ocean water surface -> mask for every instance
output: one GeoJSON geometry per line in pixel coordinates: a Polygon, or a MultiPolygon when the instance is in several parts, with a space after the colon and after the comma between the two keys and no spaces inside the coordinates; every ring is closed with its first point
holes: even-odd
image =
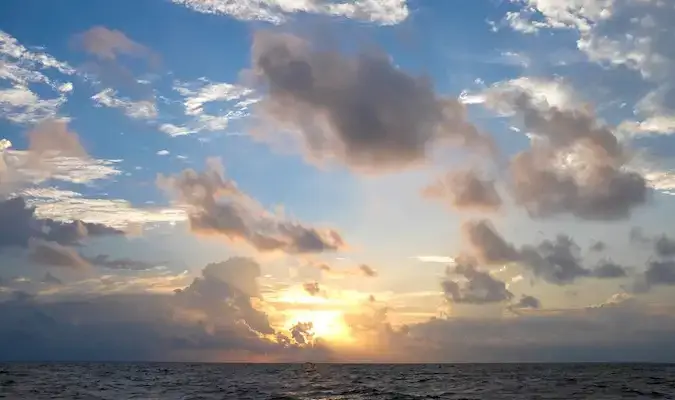
{"type": "Polygon", "coordinates": [[[356,400],[361,399],[631,399],[675,399],[675,365],[639,364],[484,364],[428,365],[254,364],[189,364],[95,363],[55,364],[0,364],[0,398],[37,400],[42,399],[159,399],[235,399],[239,400],[294,399],[356,400]]]}

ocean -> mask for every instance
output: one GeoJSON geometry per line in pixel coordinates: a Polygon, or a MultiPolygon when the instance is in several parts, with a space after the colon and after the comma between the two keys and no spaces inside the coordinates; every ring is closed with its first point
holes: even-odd
{"type": "Polygon", "coordinates": [[[301,399],[344,400],[369,399],[566,399],[675,399],[675,365],[639,364],[480,364],[432,365],[253,364],[191,364],[95,363],[55,364],[0,364],[0,398],[36,400],[43,399],[141,399],[184,400],[193,399],[282,400],[301,399]]]}

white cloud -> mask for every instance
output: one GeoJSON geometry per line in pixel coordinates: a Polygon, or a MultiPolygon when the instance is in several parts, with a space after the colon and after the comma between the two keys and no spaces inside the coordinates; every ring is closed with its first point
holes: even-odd
{"type": "Polygon", "coordinates": [[[53,81],[41,71],[51,69],[65,75],[73,75],[76,71],[66,63],[57,60],[48,54],[30,51],[22,45],[13,37],[5,32],[0,31],[0,81],[8,82],[10,86],[0,90],[0,117],[19,124],[34,124],[42,120],[56,115],[59,109],[67,100],[67,95],[73,91],[72,83],[53,81]],[[32,86],[44,88],[53,93],[53,97],[38,95],[32,86]]]}
{"type": "Polygon", "coordinates": [[[454,263],[455,259],[452,257],[444,256],[432,255],[429,255],[425,256],[419,256],[411,257],[418,260],[422,262],[435,263],[454,263]]]}
{"type": "Polygon", "coordinates": [[[160,150],[155,154],[162,156],[168,155],[171,153],[167,150],[160,150]]]}
{"type": "Polygon", "coordinates": [[[39,165],[35,164],[29,151],[19,150],[6,150],[0,153],[0,158],[3,162],[3,184],[12,183],[26,183],[39,184],[51,179],[66,182],[80,184],[89,184],[97,180],[108,179],[122,173],[116,166],[121,160],[110,160],[74,157],[47,157],[39,160],[39,165]]]}
{"type": "Polygon", "coordinates": [[[652,0],[509,0],[523,7],[519,12],[506,16],[505,21],[512,28],[529,34],[544,29],[567,29],[575,31],[578,35],[577,48],[593,62],[612,67],[623,67],[636,72],[649,84],[657,88],[640,102],[652,101],[652,108],[646,108],[636,104],[637,120],[629,120],[620,125],[620,131],[625,135],[670,134],[675,133],[675,104],[669,100],[675,91],[675,54],[672,43],[675,38],[675,26],[672,22],[675,17],[675,4],[671,1],[652,0]]]}
{"type": "Polygon", "coordinates": [[[248,0],[244,1],[228,0],[171,0],[176,4],[180,4],[198,12],[213,14],[229,15],[235,18],[243,20],[260,20],[278,24],[284,22],[289,14],[298,12],[339,16],[376,23],[383,25],[391,25],[399,23],[406,19],[409,13],[406,0],[361,0],[345,1],[323,0],[248,0]]]}
{"type": "Polygon", "coordinates": [[[230,121],[243,118],[249,116],[249,106],[260,100],[253,96],[253,90],[240,86],[227,83],[211,82],[202,77],[199,81],[188,83],[177,81],[174,88],[183,98],[184,113],[189,119],[186,125],[180,126],[169,123],[162,124],[158,129],[172,136],[179,136],[204,131],[221,131],[227,128],[230,121]],[[221,106],[218,113],[207,112],[204,106],[210,103],[215,103],[221,106]]]}
{"type": "Polygon", "coordinates": [[[117,93],[115,90],[108,88],[91,97],[97,105],[121,109],[129,117],[137,119],[152,119],[156,118],[158,113],[155,103],[149,100],[133,101],[127,98],[117,97],[117,93]]]}
{"type": "Polygon", "coordinates": [[[28,204],[36,207],[36,216],[40,218],[48,218],[67,221],[80,220],[91,223],[98,223],[121,229],[139,225],[162,223],[172,223],[185,221],[187,217],[184,211],[178,208],[138,208],[131,205],[128,201],[119,199],[85,198],[81,193],[53,188],[28,189],[18,193],[26,198],[28,204]]]}

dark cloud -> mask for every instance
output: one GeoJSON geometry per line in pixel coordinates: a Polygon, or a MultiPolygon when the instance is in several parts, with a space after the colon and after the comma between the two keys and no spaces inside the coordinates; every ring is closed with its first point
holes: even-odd
{"type": "Polygon", "coordinates": [[[358,268],[361,273],[365,276],[370,277],[376,277],[377,275],[377,271],[371,267],[365,264],[361,264],[358,268]]]}
{"type": "Polygon", "coordinates": [[[505,98],[514,113],[521,117],[526,130],[535,136],[531,148],[515,156],[511,161],[512,191],[516,202],[527,209],[530,214],[537,217],[545,217],[557,214],[568,213],[583,219],[598,220],[613,220],[628,218],[634,208],[646,203],[648,191],[645,179],[638,173],[624,170],[628,156],[609,127],[601,125],[591,112],[578,110],[564,110],[553,107],[543,107],[532,99],[531,94],[520,92],[505,98]]]}
{"type": "Polygon", "coordinates": [[[515,309],[541,309],[541,304],[540,300],[535,297],[527,295],[523,295],[519,301],[512,306],[515,309]]]}
{"type": "Polygon", "coordinates": [[[62,267],[78,270],[86,270],[90,268],[91,264],[77,252],[74,248],[60,245],[56,242],[50,242],[39,239],[31,238],[29,242],[30,257],[33,262],[44,265],[62,267]]]}
{"type": "Polygon", "coordinates": [[[675,286],[675,261],[669,261],[652,261],[648,263],[648,267],[644,274],[645,283],[646,283],[648,287],[655,286],[675,286]]]}
{"type": "Polygon", "coordinates": [[[294,341],[299,344],[302,345],[310,344],[314,338],[313,327],[312,322],[299,322],[292,327],[289,331],[294,341]]]}
{"type": "Polygon", "coordinates": [[[569,237],[564,235],[559,235],[553,240],[545,240],[535,246],[524,246],[520,251],[522,265],[533,273],[533,275],[547,282],[558,285],[564,285],[573,283],[576,279],[589,276],[591,272],[582,266],[579,254],[580,250],[578,245],[569,237]]]}
{"type": "Polygon", "coordinates": [[[318,295],[321,291],[319,284],[316,282],[309,282],[303,284],[303,288],[306,292],[312,296],[314,296],[318,295]]]}
{"type": "Polygon", "coordinates": [[[517,263],[529,271],[536,277],[552,284],[563,285],[574,283],[579,278],[589,277],[604,279],[623,277],[627,275],[626,268],[608,261],[601,262],[595,269],[589,269],[583,266],[579,247],[572,238],[564,235],[559,235],[553,240],[544,240],[535,245],[525,245],[518,249],[504,239],[487,220],[479,220],[465,223],[462,230],[463,236],[468,246],[468,254],[481,264],[486,265],[500,265],[510,263],[517,263]]]}
{"type": "Polygon", "coordinates": [[[289,34],[262,31],[255,34],[252,49],[253,76],[267,93],[257,108],[258,114],[272,126],[275,133],[284,129],[297,132],[309,158],[322,161],[337,160],[358,169],[372,171],[399,169],[425,161],[430,147],[446,142],[458,145],[484,149],[491,148],[490,140],[469,123],[463,106],[456,98],[444,98],[434,93],[430,80],[409,75],[395,66],[389,57],[379,53],[362,52],[355,56],[346,55],[334,50],[322,49],[299,37],[289,34]]]}
{"type": "Polygon", "coordinates": [[[629,236],[630,240],[632,243],[641,244],[648,244],[652,242],[651,238],[645,235],[642,229],[638,227],[633,227],[630,231],[629,236]]]}
{"type": "Polygon", "coordinates": [[[494,278],[487,272],[480,271],[470,262],[463,262],[458,264],[455,268],[448,272],[452,274],[459,275],[466,279],[465,283],[447,278],[442,284],[446,299],[454,303],[463,304],[484,304],[504,302],[513,299],[513,294],[506,287],[505,283],[494,278]]]}
{"type": "Polygon", "coordinates": [[[186,170],[174,177],[159,176],[158,185],[175,196],[178,202],[188,207],[190,227],[196,233],[221,235],[231,240],[244,241],[261,252],[278,251],[295,254],[328,252],[340,250],[346,245],[339,233],[330,229],[321,230],[305,226],[298,222],[286,220],[265,210],[257,201],[238,189],[235,182],[225,178],[222,168],[216,160],[210,160],[207,169],[200,173],[193,170],[186,170]]]}
{"type": "Polygon", "coordinates": [[[172,294],[130,294],[98,295],[94,293],[66,296],[50,295],[49,301],[41,301],[40,297],[29,294],[20,302],[10,299],[0,302],[0,360],[106,360],[139,360],[174,361],[178,360],[221,361],[231,356],[266,356],[283,360],[302,359],[301,349],[286,332],[276,331],[271,326],[267,315],[255,306],[254,297],[261,296],[257,281],[260,274],[260,266],[249,258],[233,258],[224,262],[209,264],[190,285],[172,294]]]}
{"type": "Polygon", "coordinates": [[[468,243],[471,253],[477,260],[480,264],[490,265],[505,264],[518,261],[520,256],[515,247],[505,241],[495,230],[491,223],[486,220],[479,220],[465,223],[462,228],[463,236],[468,243]]]}
{"type": "Polygon", "coordinates": [[[590,251],[595,252],[602,252],[607,249],[607,244],[602,241],[595,241],[589,248],[590,251]]]}
{"type": "Polygon", "coordinates": [[[106,268],[118,270],[127,270],[140,271],[149,270],[157,267],[160,264],[154,263],[150,263],[137,260],[133,260],[128,258],[116,259],[111,259],[109,255],[99,255],[87,259],[91,264],[106,268]]]}
{"type": "Polygon", "coordinates": [[[451,171],[423,190],[423,195],[430,198],[440,199],[446,202],[451,206],[458,209],[473,209],[485,211],[494,211],[500,208],[502,203],[501,197],[496,190],[494,181],[490,180],[486,180],[481,177],[473,170],[451,171]]]}
{"type": "Polygon", "coordinates": [[[49,219],[40,219],[35,216],[35,207],[28,207],[23,197],[15,197],[7,200],[0,200],[0,249],[11,246],[20,247],[27,247],[31,238],[57,243],[61,245],[72,245],[80,243],[84,238],[109,235],[121,235],[125,233],[104,225],[79,221],[67,222],[56,221],[49,219]]]}
{"type": "Polygon", "coordinates": [[[661,257],[671,257],[675,256],[675,240],[671,239],[667,235],[663,235],[656,239],[654,244],[656,253],[661,257]]]}
{"type": "Polygon", "coordinates": [[[50,272],[47,272],[43,278],[41,282],[50,285],[62,285],[63,283],[60,279],[55,276],[50,272]]]}
{"type": "Polygon", "coordinates": [[[627,277],[627,268],[623,266],[617,264],[607,260],[602,262],[591,271],[591,276],[599,278],[603,278],[607,279],[627,277]]]}

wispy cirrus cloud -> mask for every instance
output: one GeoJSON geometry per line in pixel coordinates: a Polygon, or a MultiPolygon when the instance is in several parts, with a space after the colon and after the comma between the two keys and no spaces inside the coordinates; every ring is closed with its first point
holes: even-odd
{"type": "Polygon", "coordinates": [[[278,24],[286,21],[288,17],[294,13],[305,13],[337,16],[367,21],[383,25],[391,25],[399,23],[406,19],[409,13],[407,0],[332,1],[324,0],[297,1],[289,0],[251,0],[244,2],[240,2],[229,0],[172,0],[174,4],[179,4],[201,13],[228,15],[241,20],[260,20],[278,24]]]}

